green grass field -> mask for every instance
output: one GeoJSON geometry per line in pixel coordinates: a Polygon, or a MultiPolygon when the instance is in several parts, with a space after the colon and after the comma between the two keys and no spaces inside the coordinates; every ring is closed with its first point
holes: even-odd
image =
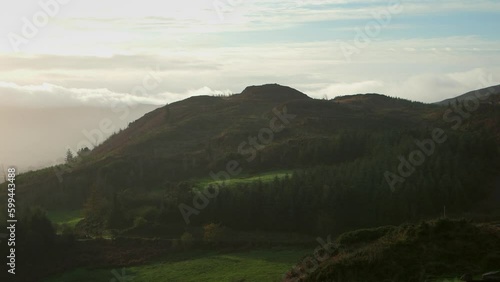
{"type": "Polygon", "coordinates": [[[74,227],[79,221],[83,219],[83,211],[81,210],[75,210],[71,211],[48,211],[47,214],[48,218],[54,223],[62,225],[62,224],[66,224],[72,227],[74,227]]]}
{"type": "Polygon", "coordinates": [[[288,173],[288,177],[292,175],[293,171],[289,170],[282,170],[278,171],[274,171],[256,175],[235,177],[230,179],[226,181],[215,181],[211,178],[207,178],[199,180],[196,184],[200,189],[205,187],[211,184],[220,184],[224,183],[227,186],[232,186],[240,184],[248,184],[259,181],[265,182],[269,182],[273,181],[275,177],[280,178],[284,178],[288,173]]]}
{"type": "Polygon", "coordinates": [[[311,249],[305,249],[279,248],[281,249],[257,250],[244,252],[224,253],[201,251],[193,251],[169,255],[158,261],[145,265],[126,268],[124,274],[133,277],[133,280],[127,280],[123,276],[122,269],[97,269],[93,270],[85,269],[79,269],[68,272],[60,276],[45,280],[45,282],[70,282],[91,281],[95,282],[124,281],[144,282],[157,281],[167,281],[171,282],[178,281],[187,282],[191,281],[196,282],[201,281],[226,282],[240,281],[251,282],[279,281],[286,272],[305,255],[310,253],[311,249]]]}

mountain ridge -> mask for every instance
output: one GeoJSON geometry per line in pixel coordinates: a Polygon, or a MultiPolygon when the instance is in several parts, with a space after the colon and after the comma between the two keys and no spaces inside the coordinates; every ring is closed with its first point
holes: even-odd
{"type": "MultiPolygon", "coordinates": [[[[268,115],[273,107],[282,107],[288,104],[298,112],[307,112],[302,115],[303,119],[301,123],[309,124],[320,116],[325,117],[330,116],[336,120],[347,118],[356,118],[356,115],[371,115],[380,116],[376,112],[382,111],[391,124],[404,116],[405,122],[418,119],[415,108],[419,108],[432,114],[434,105],[411,101],[399,98],[394,98],[381,94],[371,93],[340,96],[330,100],[322,100],[314,99],[299,91],[290,87],[276,84],[269,84],[248,86],[239,94],[235,94],[228,97],[205,96],[194,96],[164,106],[147,113],[142,117],[130,123],[128,127],[115,134],[93,149],[91,154],[104,156],[114,151],[120,150],[152,135],[159,134],[166,131],[174,131],[186,124],[199,122],[198,128],[208,127],[212,124],[218,124],[216,115],[225,116],[229,119],[240,118],[248,121],[259,118],[254,114],[260,111],[260,117],[268,115]],[[312,115],[307,111],[317,107],[317,117],[304,117],[312,115]],[[248,119],[249,115],[254,117],[248,119]]],[[[499,89],[500,85],[469,92],[458,97],[492,89],[499,89]]],[[[438,105],[444,105],[444,101],[438,105]]]]}

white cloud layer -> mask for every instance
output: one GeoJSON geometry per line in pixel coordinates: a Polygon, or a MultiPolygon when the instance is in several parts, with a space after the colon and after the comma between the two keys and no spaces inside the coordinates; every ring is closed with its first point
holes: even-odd
{"type": "Polygon", "coordinates": [[[118,105],[136,105],[140,104],[153,105],[164,105],[179,100],[179,97],[185,97],[201,95],[230,94],[229,90],[220,91],[211,89],[208,87],[192,90],[180,94],[165,92],[143,96],[139,96],[127,93],[118,93],[105,88],[68,88],[47,83],[39,85],[21,85],[0,81],[0,105],[16,107],[44,108],[51,107],[69,107],[80,106],[103,107],[112,107],[118,105]]]}

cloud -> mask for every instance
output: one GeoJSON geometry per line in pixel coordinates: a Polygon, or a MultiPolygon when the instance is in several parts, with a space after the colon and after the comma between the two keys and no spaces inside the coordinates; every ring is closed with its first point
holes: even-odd
{"type": "Polygon", "coordinates": [[[498,68],[494,69],[476,68],[467,71],[441,74],[437,73],[422,74],[413,76],[399,83],[389,86],[387,90],[390,95],[416,100],[414,97],[419,97],[419,101],[427,102],[431,103],[458,96],[467,92],[488,87],[489,86],[500,84],[500,77],[498,74],[498,68]]]}
{"type": "Polygon", "coordinates": [[[232,92],[228,90],[213,90],[208,87],[203,87],[199,89],[190,90],[185,93],[178,93],[164,92],[142,96],[135,95],[128,93],[118,93],[105,88],[68,88],[47,83],[36,85],[19,85],[14,83],[4,82],[0,82],[0,105],[12,107],[38,107],[42,108],[49,107],[93,106],[102,107],[111,107],[118,104],[133,105],[141,104],[154,105],[162,105],[195,95],[203,95],[226,94],[232,92]]]}
{"type": "MultiPolygon", "coordinates": [[[[286,29],[303,27],[313,23],[328,23],[334,29],[340,30],[346,28],[342,23],[349,22],[351,27],[356,19],[362,27],[368,21],[373,19],[373,13],[388,9],[395,1],[380,0],[368,1],[342,1],[332,0],[318,1],[258,0],[251,1],[207,0],[190,1],[185,3],[171,2],[146,1],[125,3],[117,0],[101,1],[89,0],[84,2],[73,2],[63,7],[60,13],[26,46],[22,46],[22,50],[28,52],[68,54],[75,53],[110,55],[128,51],[134,46],[147,49],[155,46],[170,47],[177,41],[185,45],[191,41],[195,44],[208,44],[196,39],[207,35],[214,36],[228,36],[236,39],[241,32],[272,31],[277,33],[286,29]],[[225,20],[220,20],[216,3],[221,3],[225,20]],[[168,45],[158,43],[168,41],[168,45]]],[[[483,12],[500,11],[500,1],[480,0],[472,2],[455,0],[433,1],[400,0],[405,18],[414,16],[458,12],[483,12]]],[[[20,33],[23,25],[21,18],[32,16],[37,7],[36,2],[29,5],[16,3],[4,8],[12,12],[0,20],[0,34],[20,33]]],[[[0,51],[13,52],[5,36],[0,44],[0,51]]],[[[411,32],[411,26],[393,22],[394,26],[407,27],[411,32]]],[[[420,21],[417,26],[427,24],[420,21]]]]}
{"type": "Polygon", "coordinates": [[[384,86],[384,82],[380,81],[370,80],[372,81],[365,81],[349,83],[339,83],[328,85],[328,86],[318,90],[313,90],[308,92],[312,96],[317,98],[324,97],[325,95],[329,98],[332,98],[338,96],[355,94],[376,93],[382,91],[384,86]]]}
{"type": "Polygon", "coordinates": [[[146,55],[142,54],[136,55],[118,55],[99,57],[101,56],[79,56],[41,55],[21,55],[17,56],[7,55],[0,55],[0,59],[2,63],[0,66],[0,71],[10,71],[22,69],[43,70],[51,70],[55,69],[64,70],[87,70],[106,69],[110,70],[117,69],[121,70],[132,69],[146,69],[154,67],[163,70],[169,70],[173,69],[180,70],[186,69],[211,70],[215,70],[221,65],[216,63],[194,58],[191,56],[174,56],[164,57],[156,55],[146,55]]]}
{"type": "Polygon", "coordinates": [[[415,100],[433,102],[445,96],[453,96],[476,88],[473,82],[477,74],[466,74],[480,68],[488,73],[497,73],[500,65],[500,48],[497,40],[488,40],[475,36],[372,41],[348,62],[339,49],[339,41],[334,40],[300,43],[276,44],[270,43],[247,46],[195,47],[166,52],[161,51],[162,41],[155,56],[147,53],[107,56],[27,55],[0,54],[0,74],[1,88],[0,105],[12,102],[34,106],[38,103],[42,106],[82,103],[105,105],[117,100],[158,105],[183,99],[190,95],[233,92],[238,93],[247,86],[268,83],[278,83],[295,87],[315,97],[322,98],[325,93],[329,96],[370,92],[376,92],[415,100]],[[143,84],[144,78],[152,74],[161,82],[157,88],[147,91],[147,95],[135,95],[134,88],[143,84]],[[16,98],[12,93],[20,94],[16,98]]]}
{"type": "Polygon", "coordinates": [[[449,98],[458,96],[467,92],[500,84],[500,75],[498,75],[500,69],[491,69],[477,68],[466,71],[449,73],[429,73],[414,75],[407,78],[401,81],[382,81],[378,80],[346,82],[323,85],[319,84],[301,85],[301,89],[311,96],[318,98],[327,97],[331,99],[337,96],[355,94],[376,93],[413,100],[430,103],[438,102],[449,98]]]}

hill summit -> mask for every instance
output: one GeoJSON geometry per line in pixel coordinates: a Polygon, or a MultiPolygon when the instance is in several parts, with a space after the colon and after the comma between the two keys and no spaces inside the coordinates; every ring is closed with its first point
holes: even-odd
{"type": "Polygon", "coordinates": [[[238,95],[238,98],[257,100],[284,101],[303,99],[312,99],[304,93],[290,87],[284,86],[277,84],[264,84],[266,85],[254,86],[249,86],[244,89],[242,93],[238,95]]]}

